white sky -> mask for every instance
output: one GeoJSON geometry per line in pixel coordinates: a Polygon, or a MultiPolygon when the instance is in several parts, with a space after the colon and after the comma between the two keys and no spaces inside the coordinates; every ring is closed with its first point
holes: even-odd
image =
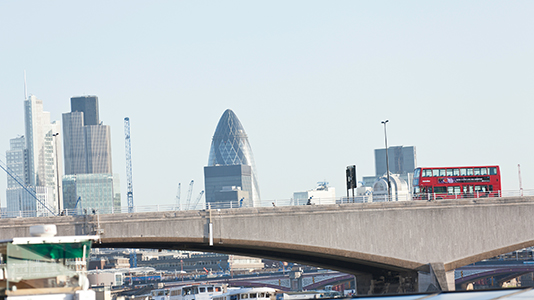
{"type": "MultiPolygon", "coordinates": [[[[385,146],[381,120],[388,119],[388,145],[412,145],[417,148],[418,166],[501,165],[503,189],[516,191],[519,186],[517,164],[521,164],[524,189],[534,189],[533,128],[534,90],[534,1],[147,1],[0,1],[0,159],[4,160],[10,138],[24,134],[23,99],[23,71],[27,72],[28,92],[41,99],[54,120],[61,120],[61,114],[70,111],[70,96],[98,95],[101,119],[112,128],[113,169],[121,178],[123,205],[127,205],[123,118],[130,116],[135,205],[174,204],[178,183],[182,183],[182,200],[191,179],[195,180],[193,199],[203,188],[203,168],[207,163],[211,139],[220,116],[228,108],[234,110],[245,128],[255,156],[262,200],[289,199],[294,191],[312,189],[318,181],[327,181],[336,188],[338,197],[345,195],[345,167],[352,164],[358,165],[358,177],[374,174],[374,149],[385,146]]],[[[5,207],[6,174],[0,173],[0,199],[5,207]]]]}

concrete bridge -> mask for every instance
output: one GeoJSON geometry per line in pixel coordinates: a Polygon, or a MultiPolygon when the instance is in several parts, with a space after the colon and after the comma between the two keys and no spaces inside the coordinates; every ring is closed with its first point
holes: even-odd
{"type": "Polygon", "coordinates": [[[455,279],[456,287],[460,289],[465,290],[469,284],[472,284],[483,279],[491,278],[491,286],[494,288],[502,287],[504,284],[512,279],[517,278],[523,275],[534,272],[534,261],[517,261],[516,263],[497,261],[484,261],[483,264],[477,264],[466,266],[456,269],[455,274],[455,279]]]}
{"type": "Polygon", "coordinates": [[[90,234],[99,233],[102,237],[101,242],[94,247],[176,249],[237,254],[296,262],[322,267],[356,275],[359,293],[426,291],[433,288],[444,290],[454,290],[454,269],[484,259],[534,245],[534,231],[530,230],[534,213],[534,197],[512,197],[504,198],[460,200],[388,202],[328,205],[248,208],[216,210],[163,212],[35,218],[0,219],[0,239],[29,235],[29,226],[37,224],[56,224],[60,235],[90,234]]]}

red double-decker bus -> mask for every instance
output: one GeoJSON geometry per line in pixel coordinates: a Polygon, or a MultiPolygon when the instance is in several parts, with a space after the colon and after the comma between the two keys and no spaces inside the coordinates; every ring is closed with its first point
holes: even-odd
{"type": "Polygon", "coordinates": [[[415,169],[413,181],[413,200],[450,199],[472,198],[489,197],[500,197],[501,193],[501,183],[499,166],[472,166],[467,167],[424,167],[415,169]]]}

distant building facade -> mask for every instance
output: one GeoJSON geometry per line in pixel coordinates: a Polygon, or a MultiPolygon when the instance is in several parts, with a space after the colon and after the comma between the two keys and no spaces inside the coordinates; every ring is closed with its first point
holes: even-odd
{"type": "MultiPolygon", "coordinates": [[[[412,146],[393,146],[388,148],[389,173],[394,174],[398,174],[405,181],[410,183],[413,178],[413,173],[417,165],[416,147],[412,146]]],[[[375,176],[362,176],[363,185],[367,187],[373,187],[374,183],[382,177],[387,172],[386,157],[386,149],[384,148],[374,150],[375,162],[375,176]]]]}
{"type": "Polygon", "coordinates": [[[10,140],[10,149],[6,153],[7,160],[6,164],[17,177],[17,181],[8,175],[6,193],[7,215],[34,216],[47,215],[51,213],[58,213],[62,208],[60,179],[62,174],[61,145],[59,137],[60,127],[58,123],[50,121],[50,113],[43,110],[43,101],[31,94],[24,102],[25,128],[25,135],[10,140]]]}
{"type": "Polygon", "coordinates": [[[75,209],[80,214],[90,213],[94,210],[99,213],[111,213],[120,212],[121,203],[120,190],[120,182],[117,175],[107,174],[78,174],[76,175],[65,175],[63,178],[63,188],[65,203],[65,207],[69,209],[75,209]]]}
{"type": "Polygon", "coordinates": [[[318,182],[317,187],[311,190],[303,192],[295,192],[293,195],[293,205],[304,205],[308,204],[312,205],[331,204],[336,204],[335,193],[335,187],[328,187],[328,182],[318,182]]]}
{"type": "MultiPolygon", "coordinates": [[[[404,175],[408,173],[413,173],[417,165],[416,156],[416,151],[414,146],[393,146],[388,148],[389,171],[394,174],[404,175]]],[[[380,176],[386,173],[387,168],[386,161],[386,149],[385,148],[381,149],[374,149],[375,159],[375,175],[380,176]]]]}
{"type": "Polygon", "coordinates": [[[261,206],[260,199],[259,187],[253,155],[246,133],[241,123],[233,111],[229,109],[224,112],[219,121],[213,137],[208,162],[208,166],[204,167],[206,203],[212,204],[212,207],[226,207],[244,205],[242,206],[252,207],[261,206]]]}
{"type": "Polygon", "coordinates": [[[112,169],[111,136],[110,126],[102,124],[99,118],[99,112],[98,97],[94,96],[71,97],[71,112],[62,114],[63,119],[65,170],[66,175],[63,179],[65,208],[78,210],[82,208],[86,210],[110,213],[120,208],[120,188],[118,175],[114,175],[112,169]]]}
{"type": "Polygon", "coordinates": [[[387,176],[382,176],[377,180],[375,182],[373,186],[372,202],[397,201],[407,201],[412,200],[410,190],[410,186],[407,181],[403,179],[401,175],[397,174],[390,174],[389,180],[391,189],[388,196],[388,191],[387,176]]]}
{"type": "Polygon", "coordinates": [[[65,163],[65,174],[87,174],[112,173],[111,140],[110,126],[101,124],[98,119],[98,98],[95,96],[87,96],[83,97],[75,97],[71,98],[71,112],[63,114],[63,120],[65,163]]]}
{"type": "MultiPolygon", "coordinates": [[[[14,138],[10,140],[10,150],[6,151],[6,163],[9,168],[23,180],[23,183],[27,185],[29,182],[28,166],[27,157],[26,140],[24,136],[19,136],[21,137],[14,138]]],[[[14,188],[18,188],[21,186],[16,181],[16,180],[9,176],[7,176],[7,188],[10,189],[14,188]]]]}

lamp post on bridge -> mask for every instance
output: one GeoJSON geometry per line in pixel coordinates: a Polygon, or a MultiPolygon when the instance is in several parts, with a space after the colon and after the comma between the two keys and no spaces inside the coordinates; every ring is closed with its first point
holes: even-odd
{"type": "Polygon", "coordinates": [[[60,170],[59,171],[58,154],[58,148],[57,139],[59,135],[59,132],[57,133],[52,134],[54,146],[55,157],[56,173],[56,177],[57,199],[57,203],[58,215],[61,215],[62,213],[61,193],[60,192],[60,178],[59,174],[60,170]]]}
{"type": "Polygon", "coordinates": [[[389,171],[389,164],[388,153],[387,136],[386,125],[389,121],[390,120],[386,120],[381,122],[384,126],[385,143],[386,153],[386,162],[387,174],[386,172],[387,178],[387,187],[388,197],[388,201],[391,201],[391,189],[389,171]]]}

